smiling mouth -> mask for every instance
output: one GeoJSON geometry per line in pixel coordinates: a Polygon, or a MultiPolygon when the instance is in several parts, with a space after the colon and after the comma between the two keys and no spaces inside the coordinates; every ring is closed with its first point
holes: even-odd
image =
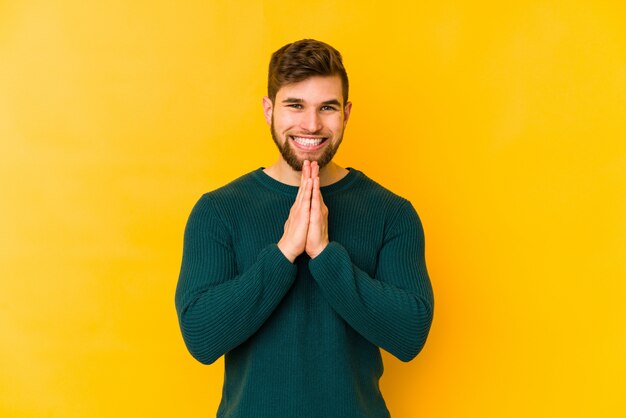
{"type": "Polygon", "coordinates": [[[325,137],[316,137],[316,138],[296,136],[289,136],[295,143],[298,148],[309,150],[314,150],[320,147],[329,138],[325,137]]]}

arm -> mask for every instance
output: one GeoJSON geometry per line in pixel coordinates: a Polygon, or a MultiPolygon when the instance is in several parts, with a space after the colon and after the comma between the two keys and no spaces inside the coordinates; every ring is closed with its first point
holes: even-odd
{"type": "Polygon", "coordinates": [[[379,254],[375,276],[371,277],[352,263],[350,256],[344,247],[335,241],[328,244],[320,254],[309,262],[309,269],[331,305],[355,330],[372,343],[384,349],[403,361],[410,361],[421,351],[428,335],[432,321],[434,303],[432,290],[425,263],[424,250],[424,235],[421,223],[413,207],[407,201],[390,226],[379,254]]]}
{"type": "Polygon", "coordinates": [[[179,322],[184,340],[191,354],[202,363],[211,364],[222,355],[241,344],[257,331],[275,309],[295,279],[296,267],[286,259],[275,244],[269,245],[260,252],[254,264],[244,272],[238,275],[229,233],[216,214],[208,197],[204,196],[198,201],[189,218],[185,231],[182,264],[175,299],[179,322]]]}

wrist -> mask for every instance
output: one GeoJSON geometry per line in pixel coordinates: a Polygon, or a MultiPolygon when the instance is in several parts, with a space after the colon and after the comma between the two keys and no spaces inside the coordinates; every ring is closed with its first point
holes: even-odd
{"type": "Polygon", "coordinates": [[[279,249],[285,257],[286,258],[293,264],[297,255],[288,249],[288,247],[282,240],[277,243],[277,245],[279,249]]]}
{"type": "Polygon", "coordinates": [[[330,243],[327,241],[323,243],[314,250],[308,253],[309,257],[312,259],[316,258],[319,254],[321,254],[328,245],[330,243]]]}

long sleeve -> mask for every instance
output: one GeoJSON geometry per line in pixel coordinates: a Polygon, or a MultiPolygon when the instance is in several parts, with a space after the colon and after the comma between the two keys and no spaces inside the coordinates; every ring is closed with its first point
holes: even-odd
{"type": "Polygon", "coordinates": [[[434,303],[433,294],[425,263],[424,234],[420,220],[411,204],[407,201],[401,208],[389,227],[378,255],[376,272],[373,278],[353,264],[347,250],[338,242],[331,242],[322,253],[308,263],[310,271],[331,306],[351,327],[372,343],[384,349],[403,361],[409,361],[419,353],[424,345],[432,323],[434,303]]]}
{"type": "Polygon", "coordinates": [[[209,198],[206,194],[198,202],[191,213],[185,231],[182,263],[175,298],[179,322],[183,337],[189,351],[196,359],[205,364],[211,364],[222,355],[244,342],[261,327],[288,291],[296,276],[296,267],[286,259],[275,244],[269,244],[259,252],[255,262],[245,271],[238,274],[235,255],[229,230],[219,218],[209,198]]]}

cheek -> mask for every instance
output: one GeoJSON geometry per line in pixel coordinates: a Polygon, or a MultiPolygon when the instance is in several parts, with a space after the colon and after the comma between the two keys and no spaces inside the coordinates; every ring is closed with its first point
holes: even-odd
{"type": "Polygon", "coordinates": [[[297,120],[293,115],[287,114],[275,114],[274,124],[277,131],[282,132],[288,130],[297,124],[297,120]]]}
{"type": "Polygon", "coordinates": [[[333,131],[334,132],[338,132],[342,131],[345,125],[343,118],[335,118],[331,120],[329,120],[327,125],[328,129],[333,131]]]}

